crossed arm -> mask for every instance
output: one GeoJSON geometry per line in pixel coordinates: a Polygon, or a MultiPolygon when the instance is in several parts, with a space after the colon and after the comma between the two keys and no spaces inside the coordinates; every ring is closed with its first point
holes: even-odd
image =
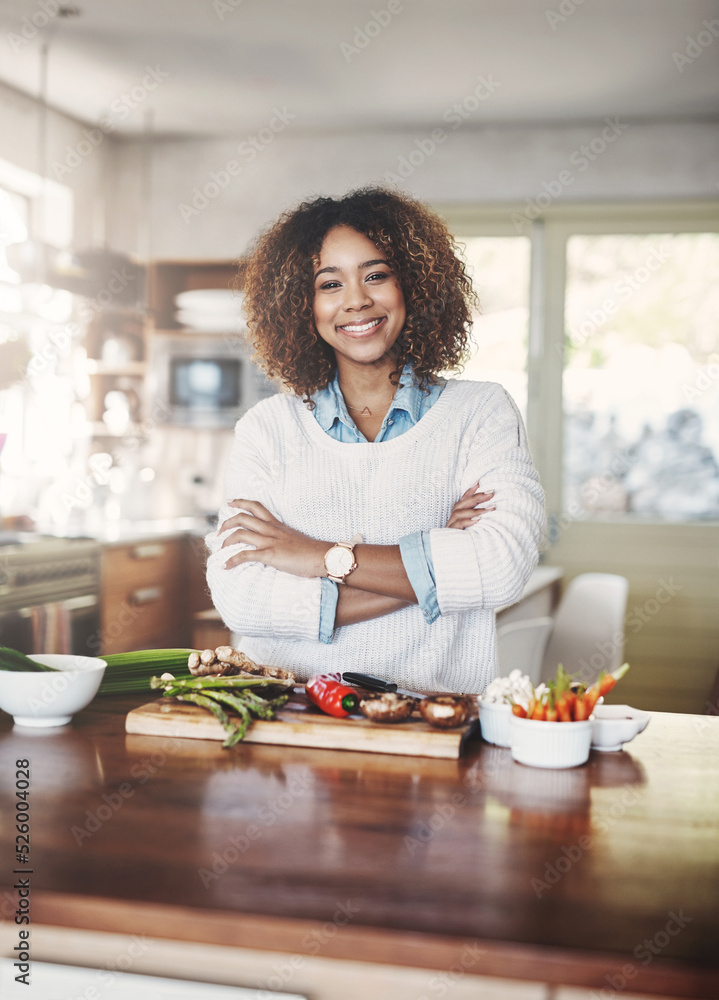
{"type": "MultiPolygon", "coordinates": [[[[325,576],[324,556],[335,540],[316,540],[286,525],[268,511],[261,502],[245,499],[233,499],[229,505],[238,508],[238,513],[227,519],[219,528],[220,533],[233,529],[223,541],[223,548],[240,543],[252,545],[253,549],[245,549],[231,556],[225,564],[225,570],[249,562],[257,562],[297,576],[310,578],[325,576]]],[[[352,624],[383,616],[418,601],[403,566],[399,545],[359,545],[354,548],[357,567],[347,578],[345,586],[340,587],[335,622],[336,626],[352,624]]],[[[477,506],[491,501],[493,494],[479,492],[477,483],[468,489],[454,505],[446,527],[461,530],[474,524],[490,508],[477,506]]]]}

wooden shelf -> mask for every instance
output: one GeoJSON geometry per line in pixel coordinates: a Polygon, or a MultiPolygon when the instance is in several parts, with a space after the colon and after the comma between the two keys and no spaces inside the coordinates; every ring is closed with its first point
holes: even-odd
{"type": "Polygon", "coordinates": [[[147,372],[147,363],[143,361],[134,361],[122,363],[111,363],[96,359],[87,359],[86,368],[87,374],[91,375],[112,376],[135,376],[144,377],[147,372]]]}
{"type": "Polygon", "coordinates": [[[181,327],[175,320],[175,297],[185,291],[205,289],[230,289],[235,287],[239,266],[237,262],[228,260],[214,261],[157,261],[150,265],[149,274],[149,293],[150,313],[156,329],[171,332],[183,332],[181,327]]]}
{"type": "Polygon", "coordinates": [[[243,334],[245,328],[243,327],[233,330],[226,327],[221,327],[211,330],[198,330],[186,328],[156,328],[152,327],[151,331],[154,335],[163,336],[184,337],[195,339],[205,336],[209,337],[226,336],[230,336],[234,337],[243,334]]]}
{"type": "Polygon", "coordinates": [[[85,436],[94,438],[103,437],[118,441],[125,438],[140,438],[146,436],[146,432],[141,424],[131,424],[121,433],[113,433],[103,421],[91,421],[85,425],[87,432],[85,436]]]}
{"type": "Polygon", "coordinates": [[[141,419],[146,400],[140,380],[144,381],[151,371],[147,359],[150,336],[165,336],[186,337],[188,342],[214,337],[240,342],[244,340],[244,329],[239,321],[235,324],[220,323],[214,331],[192,330],[180,325],[175,319],[175,297],[182,292],[203,289],[230,289],[237,286],[237,277],[242,267],[237,261],[225,260],[195,261],[155,261],[147,266],[148,292],[148,310],[110,304],[95,315],[88,325],[85,337],[85,347],[90,356],[84,365],[90,384],[90,393],[85,407],[90,422],[84,432],[87,436],[111,441],[129,437],[140,438],[146,436],[140,423],[133,424],[122,434],[112,434],[101,419],[107,392],[121,386],[136,407],[130,411],[137,422],[141,419]],[[104,345],[112,336],[132,342],[133,348],[126,353],[138,359],[121,363],[102,360],[104,345]],[[122,379],[133,379],[137,381],[122,385],[122,379]]]}

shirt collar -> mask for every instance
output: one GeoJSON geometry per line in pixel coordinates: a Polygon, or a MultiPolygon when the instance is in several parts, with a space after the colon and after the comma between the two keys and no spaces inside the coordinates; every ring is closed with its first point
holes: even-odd
{"type": "Polygon", "coordinates": [[[397,390],[390,410],[404,410],[409,416],[413,425],[417,423],[420,418],[420,406],[424,395],[415,381],[412,365],[406,364],[400,377],[400,384],[397,390]]]}
{"type": "MultiPolygon", "coordinates": [[[[318,391],[312,397],[315,403],[315,418],[326,433],[338,419],[352,429],[356,426],[348,411],[339,384],[338,371],[326,388],[318,391]]],[[[400,377],[400,383],[396,391],[388,416],[394,411],[404,410],[415,425],[420,417],[420,409],[422,394],[414,379],[412,366],[406,363],[400,377]]]]}

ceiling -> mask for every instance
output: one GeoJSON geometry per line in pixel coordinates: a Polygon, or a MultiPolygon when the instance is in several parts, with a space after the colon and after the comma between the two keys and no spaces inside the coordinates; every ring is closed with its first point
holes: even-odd
{"type": "MultiPolygon", "coordinates": [[[[274,108],[285,109],[299,128],[362,131],[442,123],[442,115],[473,92],[483,77],[494,92],[479,102],[469,101],[472,122],[575,122],[615,115],[636,120],[703,119],[719,116],[719,43],[702,23],[715,21],[719,33],[719,0],[375,0],[218,0],[80,0],[81,15],[73,18],[52,17],[44,27],[41,0],[2,0],[0,7],[0,80],[25,93],[38,95],[43,40],[49,44],[48,99],[52,106],[90,124],[109,118],[116,133],[141,132],[150,110],[156,133],[248,136],[269,122],[274,108]],[[673,53],[683,53],[702,30],[712,43],[691,50],[700,54],[678,68],[673,53]],[[373,20],[363,38],[354,32],[373,20]]],[[[45,9],[54,10],[55,0],[43,0],[45,9]]]]}

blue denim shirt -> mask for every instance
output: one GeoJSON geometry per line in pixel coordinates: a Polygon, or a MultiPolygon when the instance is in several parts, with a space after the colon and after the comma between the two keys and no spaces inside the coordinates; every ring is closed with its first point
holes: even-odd
{"type": "MultiPolygon", "coordinates": [[[[417,423],[438,399],[444,387],[444,382],[429,387],[429,395],[419,389],[414,380],[411,366],[405,365],[394,398],[374,442],[388,441],[404,433],[417,423]]],[[[426,620],[432,623],[439,615],[433,566],[428,532],[416,532],[399,539],[400,551],[405,570],[426,620]]],[[[324,431],[341,443],[367,443],[367,439],[357,427],[348,410],[339,386],[339,378],[337,373],[326,388],[318,391],[312,397],[315,403],[314,416],[324,431]]],[[[331,644],[338,597],[338,584],[323,577],[320,613],[319,641],[331,644]]]]}

